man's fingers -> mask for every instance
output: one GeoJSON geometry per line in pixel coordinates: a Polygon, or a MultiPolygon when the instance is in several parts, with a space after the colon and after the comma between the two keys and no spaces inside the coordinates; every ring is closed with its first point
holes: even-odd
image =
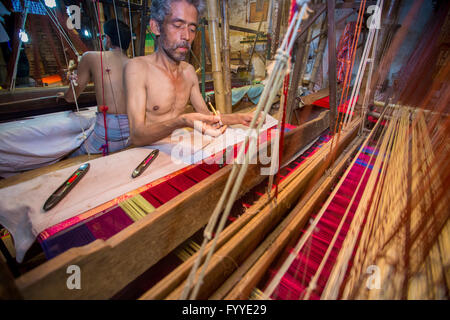
{"type": "Polygon", "coordinates": [[[220,117],[213,115],[209,115],[199,114],[199,120],[205,122],[209,124],[214,124],[219,122],[220,118],[220,117]]]}
{"type": "Polygon", "coordinates": [[[219,128],[215,128],[208,125],[205,125],[204,127],[205,129],[203,133],[211,136],[215,137],[219,136],[224,133],[227,128],[227,126],[223,126],[219,128]]]}

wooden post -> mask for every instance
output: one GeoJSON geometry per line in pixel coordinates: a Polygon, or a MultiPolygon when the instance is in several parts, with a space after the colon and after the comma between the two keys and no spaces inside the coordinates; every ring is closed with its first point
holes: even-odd
{"type": "Polygon", "coordinates": [[[329,87],[330,93],[329,97],[330,115],[330,130],[333,134],[335,129],[335,124],[337,116],[336,95],[336,89],[337,84],[336,75],[336,44],[335,21],[335,0],[327,0],[328,27],[328,59],[329,87]]]}
{"type": "Polygon", "coordinates": [[[308,63],[309,54],[310,46],[310,41],[312,36],[313,26],[309,27],[306,38],[304,42],[304,49],[301,65],[300,75],[299,79],[300,85],[303,85],[303,80],[307,63],[308,63]]]}
{"type": "Polygon", "coordinates": [[[149,0],[143,0],[141,17],[142,17],[140,23],[141,23],[140,27],[139,44],[139,55],[144,57],[145,53],[145,49],[146,31],[149,19],[149,17],[147,13],[148,1],[149,0]]]}
{"type": "Polygon", "coordinates": [[[326,39],[326,35],[327,33],[325,32],[327,27],[326,20],[327,22],[326,16],[323,20],[321,28],[321,32],[322,34],[319,40],[318,47],[314,54],[315,58],[315,59],[311,73],[310,80],[308,87],[309,90],[313,90],[316,80],[317,72],[319,67],[322,62],[323,55],[325,47],[326,39]]]}
{"type": "Polygon", "coordinates": [[[232,98],[231,83],[230,60],[230,42],[229,27],[228,4],[228,0],[222,0],[222,26],[223,30],[222,34],[223,38],[223,54],[224,52],[223,61],[224,84],[225,106],[226,113],[232,113],[232,98]]]}
{"type": "Polygon", "coordinates": [[[296,42],[297,47],[295,59],[294,69],[292,73],[292,77],[290,86],[288,91],[286,113],[286,122],[291,123],[292,114],[297,104],[297,100],[296,99],[298,90],[298,86],[300,79],[300,75],[302,67],[303,56],[305,51],[304,49],[305,43],[305,34],[298,38],[296,42]]]}
{"type": "Polygon", "coordinates": [[[208,22],[209,34],[211,57],[214,86],[215,107],[222,113],[226,113],[225,102],[225,98],[223,86],[223,77],[221,63],[220,43],[219,20],[218,11],[217,0],[208,0],[207,4],[208,10],[208,22]]]}
{"type": "Polygon", "coordinates": [[[315,15],[309,18],[308,20],[301,23],[301,31],[296,41],[297,47],[295,63],[292,77],[291,82],[288,93],[287,101],[286,122],[291,123],[292,115],[297,104],[296,100],[299,82],[303,81],[302,80],[303,71],[305,67],[305,61],[304,57],[308,54],[306,48],[306,39],[311,37],[312,25],[325,10],[325,6],[321,6],[316,9],[315,15]]]}
{"type": "Polygon", "coordinates": [[[270,0],[268,10],[268,21],[267,40],[267,53],[266,60],[270,60],[271,58],[271,46],[272,40],[273,20],[273,13],[274,1],[276,0],[270,0]]]}
{"type": "Polygon", "coordinates": [[[271,51],[270,56],[273,57],[279,45],[279,40],[281,24],[282,10],[283,1],[282,0],[278,0],[277,3],[275,13],[276,18],[275,31],[273,37],[273,41],[271,44],[271,51]]]}

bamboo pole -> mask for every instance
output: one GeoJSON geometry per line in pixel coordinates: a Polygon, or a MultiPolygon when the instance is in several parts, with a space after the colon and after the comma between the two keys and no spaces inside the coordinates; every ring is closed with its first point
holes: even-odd
{"type": "Polygon", "coordinates": [[[222,34],[223,46],[223,52],[224,54],[223,59],[224,85],[225,105],[226,113],[232,113],[232,97],[231,84],[230,61],[230,42],[229,25],[228,4],[228,0],[222,0],[222,26],[223,30],[222,34]]]}
{"type": "Polygon", "coordinates": [[[270,0],[269,4],[268,13],[268,21],[267,40],[267,46],[266,50],[267,50],[266,56],[266,60],[270,60],[271,58],[271,47],[272,41],[273,21],[273,17],[274,1],[276,0],[270,0]]]}
{"type": "Polygon", "coordinates": [[[281,24],[282,11],[282,7],[283,1],[281,0],[277,0],[277,4],[274,8],[274,14],[276,18],[275,31],[273,36],[273,40],[271,43],[270,55],[271,59],[274,56],[275,52],[279,45],[279,40],[281,24]]]}
{"type": "Polygon", "coordinates": [[[201,90],[203,99],[207,98],[206,97],[206,91],[205,84],[206,78],[205,73],[206,69],[206,49],[205,24],[203,19],[201,25],[200,23],[201,41],[201,90]]]}
{"type": "Polygon", "coordinates": [[[217,0],[207,0],[208,16],[208,21],[209,35],[211,56],[212,68],[215,96],[215,102],[216,108],[222,113],[226,113],[225,101],[224,88],[223,76],[221,64],[220,42],[219,21],[218,11],[217,0]]]}

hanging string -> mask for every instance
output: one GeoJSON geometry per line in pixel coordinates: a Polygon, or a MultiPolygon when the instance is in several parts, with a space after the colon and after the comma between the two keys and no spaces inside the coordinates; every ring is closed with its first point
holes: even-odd
{"type": "Polygon", "coordinates": [[[65,39],[69,46],[70,47],[77,57],[79,59],[80,56],[69,36],[67,34],[57,18],[55,13],[46,6],[43,0],[40,0],[41,4],[45,9],[47,13],[48,16],[51,20],[58,30],[61,36],[65,39]]]}
{"type": "MultiPolygon", "coordinates": [[[[58,29],[59,33],[59,37],[63,51],[64,56],[68,72],[70,72],[69,62],[67,57],[66,50],[64,45],[63,38],[65,39],[69,46],[74,52],[79,60],[80,56],[72,43],[57,19],[55,14],[44,4],[42,0],[41,0],[41,4],[46,10],[48,16],[58,29]]],[[[71,88],[78,115],[80,112],[79,108],[78,99],[76,95],[75,88],[74,89],[75,84],[73,79],[69,78],[69,84],[71,88]]],[[[79,123],[82,133],[83,142],[86,142],[87,136],[83,126],[79,117],[79,123]]],[[[86,148],[88,152],[88,159],[90,159],[90,153],[88,148],[86,148]]]]}

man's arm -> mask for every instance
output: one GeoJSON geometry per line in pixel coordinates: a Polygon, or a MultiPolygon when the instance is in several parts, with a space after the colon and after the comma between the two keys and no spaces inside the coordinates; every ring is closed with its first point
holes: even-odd
{"type": "MultiPolygon", "coordinates": [[[[74,86],[76,98],[83,92],[90,80],[91,76],[90,67],[93,54],[92,52],[85,52],[82,57],[78,64],[76,81],[79,86],[74,86]]],[[[68,102],[74,102],[75,100],[71,84],[69,84],[69,87],[64,96],[64,99],[68,102]]]]}
{"type": "Polygon", "coordinates": [[[124,71],[124,84],[126,95],[127,112],[129,120],[131,142],[137,146],[149,145],[168,136],[176,129],[186,127],[194,127],[194,121],[198,120],[206,123],[205,131],[209,125],[219,121],[217,117],[195,113],[196,114],[185,114],[170,120],[149,124],[146,123],[146,97],[145,76],[147,73],[147,68],[146,64],[138,59],[133,59],[126,64],[124,71]]]}
{"type": "MultiPolygon", "coordinates": [[[[211,114],[204,101],[199,88],[198,78],[193,67],[190,65],[188,70],[190,78],[192,79],[193,85],[191,89],[190,99],[191,103],[196,111],[203,114],[211,114]]],[[[253,118],[253,113],[237,113],[235,114],[221,114],[220,116],[221,120],[224,125],[242,124],[248,126],[249,126],[253,118]]]]}

